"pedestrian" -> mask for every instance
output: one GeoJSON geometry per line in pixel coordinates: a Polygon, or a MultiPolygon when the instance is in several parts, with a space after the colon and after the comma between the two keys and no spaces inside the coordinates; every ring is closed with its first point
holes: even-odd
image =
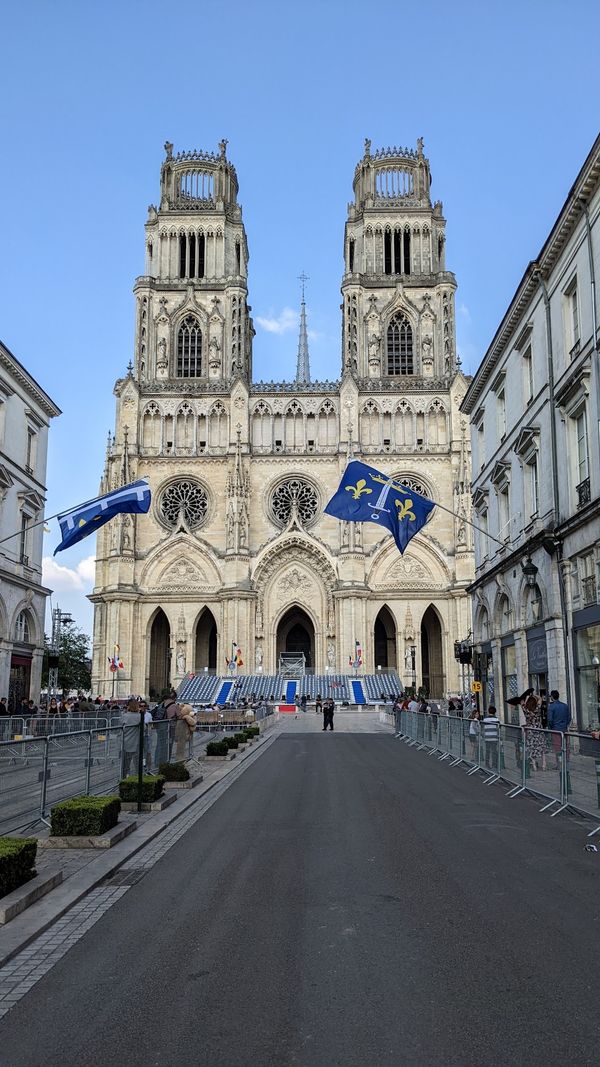
{"type": "Polygon", "coordinates": [[[318,715],[322,713],[322,698],[320,693],[316,695],[315,706],[315,711],[318,715]]]}
{"type": "Polygon", "coordinates": [[[196,717],[192,706],[188,704],[183,704],[178,706],[177,716],[175,729],[176,749],[175,762],[184,762],[187,758],[187,749],[189,741],[196,728],[196,717]]]}
{"type": "Polygon", "coordinates": [[[485,745],[485,764],[488,769],[498,771],[499,744],[499,734],[500,722],[497,716],[497,708],[493,705],[489,705],[486,716],[482,719],[483,737],[485,745]]]}
{"type": "Polygon", "coordinates": [[[334,700],[330,697],[328,697],[323,704],[323,730],[326,731],[328,727],[332,732],[334,729],[333,722],[335,707],[334,700]]]}
{"type": "Polygon", "coordinates": [[[169,762],[171,750],[174,739],[174,732],[178,706],[175,691],[171,690],[167,697],[154,708],[153,713],[154,729],[156,733],[155,766],[160,769],[160,764],[169,762]]]}
{"type": "Polygon", "coordinates": [[[140,711],[144,711],[144,745],[145,769],[152,772],[153,764],[153,742],[154,732],[152,726],[153,719],[147,703],[143,700],[139,700],[140,711]]]}
{"type": "Polygon", "coordinates": [[[303,694],[300,702],[302,711],[306,714],[307,708],[307,695],[303,694]]]}
{"type": "Polygon", "coordinates": [[[525,717],[525,751],[530,767],[534,772],[538,770],[546,771],[546,736],[542,730],[541,713],[541,698],[531,694],[525,700],[522,706],[525,717]]]}
{"type": "Polygon", "coordinates": [[[140,706],[136,700],[129,700],[121,720],[121,724],[124,728],[123,733],[123,776],[127,777],[130,773],[135,773],[137,769],[137,760],[139,756],[140,732],[140,706]]]}
{"type": "Polygon", "coordinates": [[[7,703],[7,699],[8,698],[4,697],[0,699],[0,717],[4,717],[4,716],[8,717],[9,713],[7,703]]]}
{"type": "MultiPolygon", "coordinates": [[[[547,708],[547,716],[548,728],[552,731],[552,747],[555,754],[557,770],[559,767],[559,754],[562,750],[562,743],[563,735],[567,734],[571,721],[571,713],[567,704],[559,699],[559,692],[555,689],[550,692],[551,700],[547,708]]],[[[565,751],[567,760],[569,756],[569,744],[568,737],[565,737],[565,751]]]]}
{"type": "Polygon", "coordinates": [[[474,708],[469,718],[469,739],[471,746],[471,757],[474,762],[478,759],[478,754],[480,731],[480,713],[478,709],[474,708]]]}

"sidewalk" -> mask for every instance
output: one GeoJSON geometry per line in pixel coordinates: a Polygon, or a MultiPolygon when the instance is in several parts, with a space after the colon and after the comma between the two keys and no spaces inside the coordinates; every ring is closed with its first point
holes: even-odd
{"type": "Polygon", "coordinates": [[[261,738],[233,760],[221,763],[201,759],[200,768],[194,763],[189,767],[192,779],[202,778],[199,785],[178,792],[176,801],[162,812],[132,813],[121,814],[119,822],[135,821],[137,828],[116,846],[106,850],[84,849],[38,849],[36,867],[39,874],[58,869],[62,871],[63,882],[40,900],[0,929],[0,968],[31,941],[50,926],[83,897],[111,877],[136,854],[165,831],[220,783],[249,761],[253,762],[277,735],[278,721],[261,724],[261,738]]]}

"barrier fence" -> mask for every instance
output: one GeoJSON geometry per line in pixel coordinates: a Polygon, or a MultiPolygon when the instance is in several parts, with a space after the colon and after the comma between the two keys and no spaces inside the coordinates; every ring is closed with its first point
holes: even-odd
{"type": "MultiPolygon", "coordinates": [[[[523,793],[533,794],[547,801],[540,811],[547,811],[554,817],[567,808],[600,821],[600,743],[589,735],[576,732],[568,733],[500,723],[496,731],[485,733],[482,721],[445,715],[401,711],[396,713],[382,712],[380,717],[394,727],[397,737],[411,747],[427,750],[441,761],[450,761],[452,766],[462,764],[468,768],[468,774],[483,773],[486,786],[500,780],[512,786],[507,796],[516,797],[523,793]]],[[[599,825],[589,836],[600,831],[599,825]]]]}
{"type": "MultiPolygon", "coordinates": [[[[43,736],[15,732],[11,738],[0,741],[0,834],[23,829],[47,817],[53,804],[80,794],[101,794],[115,791],[120,779],[127,774],[137,774],[139,745],[139,726],[108,726],[105,721],[86,729],[53,732],[43,736]]],[[[158,773],[159,763],[200,759],[207,743],[217,735],[239,728],[239,723],[219,723],[206,727],[202,724],[190,735],[184,730],[177,731],[177,719],[154,722],[144,726],[144,771],[158,773]]],[[[273,723],[278,718],[271,713],[273,723]]]]}

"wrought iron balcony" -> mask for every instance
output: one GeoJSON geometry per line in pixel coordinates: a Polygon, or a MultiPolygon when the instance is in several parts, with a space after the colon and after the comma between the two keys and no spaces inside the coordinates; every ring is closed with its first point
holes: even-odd
{"type": "Polygon", "coordinates": [[[591,497],[590,478],[588,477],[576,486],[576,490],[578,499],[577,507],[579,509],[590,503],[591,497]]]}
{"type": "Polygon", "coordinates": [[[583,602],[584,606],[589,606],[597,603],[597,584],[595,575],[589,575],[581,579],[582,593],[583,602]]]}

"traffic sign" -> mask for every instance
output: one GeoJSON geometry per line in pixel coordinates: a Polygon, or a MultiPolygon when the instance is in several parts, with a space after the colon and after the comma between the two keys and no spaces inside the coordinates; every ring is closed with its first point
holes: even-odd
{"type": "Polygon", "coordinates": [[[473,681],[471,684],[471,692],[474,693],[480,693],[482,690],[482,683],[479,681],[473,681]]]}

